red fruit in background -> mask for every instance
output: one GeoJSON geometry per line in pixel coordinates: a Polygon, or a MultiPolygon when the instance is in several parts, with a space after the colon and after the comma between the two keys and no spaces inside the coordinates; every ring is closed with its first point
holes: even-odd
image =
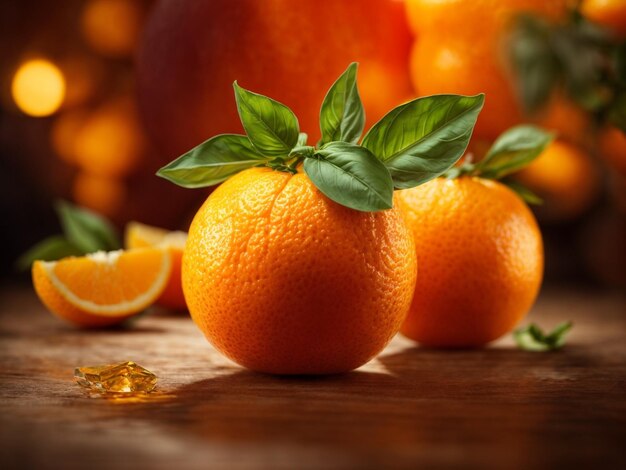
{"type": "Polygon", "coordinates": [[[232,89],[232,81],[237,80],[246,88],[272,97],[291,107],[299,118],[301,130],[309,134],[309,142],[314,143],[319,136],[318,114],[323,97],[335,78],[354,60],[360,63],[359,84],[369,126],[394,106],[411,97],[408,69],[410,38],[402,1],[393,0],[188,0],[184,2],[170,0],[157,3],[147,25],[138,58],[138,85],[141,110],[148,132],[168,159],[189,149],[212,135],[227,132],[241,132],[232,89]]]}

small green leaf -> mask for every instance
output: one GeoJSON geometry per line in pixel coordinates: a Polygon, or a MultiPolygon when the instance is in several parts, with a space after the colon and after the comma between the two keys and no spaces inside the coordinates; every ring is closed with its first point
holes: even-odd
{"type": "Polygon", "coordinates": [[[351,143],[357,143],[363,131],[365,123],[365,112],[359,94],[357,84],[357,63],[352,63],[330,88],[324,99],[320,113],[320,127],[322,135],[320,145],[335,141],[339,141],[351,143]]]}
{"type": "Polygon", "coordinates": [[[543,199],[541,198],[525,186],[517,181],[508,179],[501,182],[503,183],[512,190],[528,204],[533,205],[539,205],[543,204],[543,199]]]}
{"type": "Polygon", "coordinates": [[[57,260],[64,257],[71,256],[78,256],[84,253],[72,244],[63,236],[58,235],[44,239],[32,247],[18,258],[15,263],[16,267],[19,271],[25,271],[29,269],[34,261],[38,260],[49,261],[57,260]]]}
{"type": "Polygon", "coordinates": [[[454,165],[465,152],[479,113],[484,103],[484,94],[473,96],[449,95],[436,95],[415,99],[392,110],[370,129],[361,144],[368,149],[386,165],[393,179],[396,188],[404,189],[413,187],[428,181],[442,174],[454,165]]]}
{"type": "Polygon", "coordinates": [[[264,156],[286,156],[297,143],[300,136],[298,120],[292,111],[285,105],[265,96],[248,91],[234,82],[235,95],[240,118],[248,137],[256,149],[264,156]]]}
{"type": "Polygon", "coordinates": [[[513,335],[514,339],[520,348],[529,351],[549,351],[559,349],[565,344],[565,337],[573,325],[573,322],[565,322],[558,325],[553,331],[546,335],[537,325],[532,324],[514,331],[513,335]]]}
{"type": "Polygon", "coordinates": [[[520,170],[541,154],[554,138],[553,134],[536,127],[528,125],[519,125],[508,130],[499,136],[483,159],[474,166],[477,174],[485,178],[498,179],[520,170]]]}
{"type": "Polygon", "coordinates": [[[120,243],[115,230],[110,222],[101,216],[89,210],[74,205],[64,201],[59,201],[56,205],[56,209],[59,216],[64,233],[68,241],[83,253],[90,253],[101,250],[109,251],[120,248],[120,243]]]}
{"type": "Polygon", "coordinates": [[[344,142],[332,142],[319,149],[313,157],[304,159],[304,171],[321,192],[332,200],[347,207],[361,211],[374,211],[390,209],[393,203],[393,183],[388,171],[380,161],[366,149],[357,145],[344,142]]]}
{"type": "Polygon", "coordinates": [[[222,182],[231,176],[245,169],[264,163],[268,160],[259,153],[246,136],[231,134],[222,134],[209,139],[160,169],[156,174],[182,187],[193,188],[212,186],[222,182]]]}

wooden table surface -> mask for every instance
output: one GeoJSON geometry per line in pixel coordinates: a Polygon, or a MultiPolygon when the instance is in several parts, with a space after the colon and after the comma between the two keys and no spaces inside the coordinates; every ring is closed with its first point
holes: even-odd
{"type": "Polygon", "coordinates": [[[626,307],[624,297],[616,293],[592,293],[558,290],[544,292],[529,318],[548,328],[567,318],[576,323],[565,349],[552,353],[532,353],[515,349],[509,337],[484,350],[444,351],[421,349],[398,336],[378,359],[347,375],[316,378],[283,378],[252,373],[235,366],[212,349],[187,316],[156,312],[138,319],[129,330],[79,331],[47,314],[29,288],[8,286],[0,291],[0,469],[13,468],[162,468],[180,470],[191,468],[494,468],[521,469],[570,466],[577,468],[626,468],[626,307]],[[159,375],[159,392],[144,400],[90,398],[73,381],[74,366],[117,362],[132,359],[159,375]]]}

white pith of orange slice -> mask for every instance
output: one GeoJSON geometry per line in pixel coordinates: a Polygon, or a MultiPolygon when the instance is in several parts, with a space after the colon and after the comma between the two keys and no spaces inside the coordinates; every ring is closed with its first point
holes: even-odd
{"type": "Polygon", "coordinates": [[[32,270],[34,287],[39,297],[49,310],[62,318],[82,326],[104,326],[118,323],[131,316],[140,312],[150,305],[161,295],[169,280],[172,264],[172,258],[169,250],[160,248],[144,248],[134,250],[107,252],[99,252],[81,257],[70,257],[51,262],[35,261],[32,270]]]}

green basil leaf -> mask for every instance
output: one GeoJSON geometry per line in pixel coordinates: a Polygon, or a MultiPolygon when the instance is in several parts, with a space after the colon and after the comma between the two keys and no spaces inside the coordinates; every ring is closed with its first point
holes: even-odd
{"type": "Polygon", "coordinates": [[[267,159],[260,154],[245,135],[223,134],[209,139],[158,170],[157,175],[183,187],[194,188],[212,186],[222,182],[231,176],[245,169],[264,163],[267,159]]]}
{"type": "Polygon", "coordinates": [[[121,247],[117,234],[113,226],[108,220],[92,211],[76,206],[65,201],[59,201],[56,205],[56,209],[59,216],[64,233],[68,241],[84,253],[90,253],[101,250],[108,251],[118,249],[121,247]]]}
{"type": "Polygon", "coordinates": [[[340,141],[352,143],[357,143],[363,131],[365,123],[365,112],[359,94],[357,86],[357,63],[352,63],[330,88],[324,99],[320,113],[320,127],[322,135],[320,145],[335,141],[340,141]]]}
{"type": "Polygon", "coordinates": [[[452,167],[465,152],[479,113],[484,103],[484,94],[473,96],[449,95],[435,95],[416,99],[393,109],[369,130],[361,144],[368,149],[386,165],[393,179],[396,188],[405,189],[419,185],[440,175],[452,167]]]}
{"type": "Polygon", "coordinates": [[[361,211],[374,211],[390,209],[393,203],[393,183],[388,171],[382,163],[365,148],[347,142],[331,142],[317,151],[313,157],[304,159],[304,171],[319,190],[332,200],[347,207],[361,211]]]}
{"type": "Polygon", "coordinates": [[[483,159],[475,167],[476,172],[482,177],[494,179],[498,179],[515,172],[526,166],[533,160],[538,157],[554,138],[553,134],[534,126],[526,125],[519,125],[508,130],[499,136],[483,159]]]}
{"type": "Polygon", "coordinates": [[[235,81],[234,86],[235,94],[239,115],[243,126],[250,140],[256,149],[264,156],[286,156],[297,143],[299,138],[299,126],[297,118],[288,107],[268,97],[248,91],[241,87],[235,81]]]}
{"type": "Polygon", "coordinates": [[[17,259],[15,265],[18,270],[23,271],[29,270],[33,262],[37,260],[50,261],[57,260],[69,256],[78,256],[84,254],[83,252],[71,243],[63,236],[58,235],[44,239],[32,247],[17,259]]]}
{"type": "Polygon", "coordinates": [[[540,352],[560,349],[565,343],[566,335],[573,325],[572,322],[565,322],[558,325],[551,333],[545,334],[536,324],[531,324],[525,327],[516,330],[513,334],[514,339],[520,348],[529,351],[536,351],[540,352]]]}

